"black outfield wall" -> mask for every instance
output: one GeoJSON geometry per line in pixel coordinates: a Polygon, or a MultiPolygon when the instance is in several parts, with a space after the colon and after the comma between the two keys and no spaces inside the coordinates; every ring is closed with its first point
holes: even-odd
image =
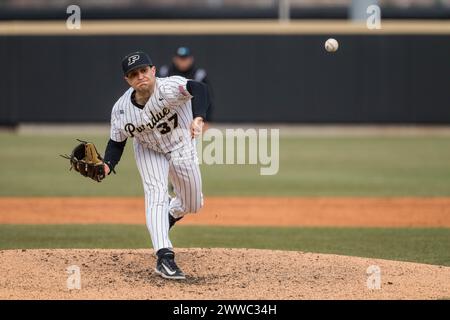
{"type": "Polygon", "coordinates": [[[13,124],[21,122],[97,122],[108,121],[113,104],[126,88],[120,68],[120,58],[130,51],[143,50],[149,52],[156,65],[168,63],[175,48],[180,45],[191,46],[199,65],[206,69],[213,84],[215,96],[214,120],[218,122],[360,123],[450,123],[450,37],[446,35],[348,35],[336,36],[340,43],[339,51],[331,55],[322,48],[328,35],[186,35],[104,36],[0,36],[0,66],[2,73],[0,80],[0,124],[13,124]]]}

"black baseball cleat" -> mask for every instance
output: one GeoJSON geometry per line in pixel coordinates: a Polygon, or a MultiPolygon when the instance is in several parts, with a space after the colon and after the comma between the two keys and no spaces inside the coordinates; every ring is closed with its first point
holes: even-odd
{"type": "Polygon", "coordinates": [[[186,279],[185,275],[179,268],[176,264],[174,258],[175,257],[174,252],[166,248],[158,250],[157,255],[158,259],[157,260],[157,264],[155,270],[155,272],[164,278],[169,279],[179,280],[186,279]]]}
{"type": "Polygon", "coordinates": [[[183,217],[176,218],[174,217],[169,213],[169,230],[174,226],[176,222],[182,219],[183,217]]]}

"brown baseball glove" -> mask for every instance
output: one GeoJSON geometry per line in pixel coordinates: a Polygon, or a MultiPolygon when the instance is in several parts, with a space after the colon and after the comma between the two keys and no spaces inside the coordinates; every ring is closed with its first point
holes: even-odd
{"type": "Polygon", "coordinates": [[[80,143],[73,150],[70,156],[68,155],[61,155],[61,157],[65,158],[70,160],[70,170],[74,169],[75,171],[80,173],[83,177],[88,177],[100,183],[106,176],[105,171],[105,164],[103,159],[97,150],[94,144],[89,142],[84,141],[77,139],[80,143]]]}

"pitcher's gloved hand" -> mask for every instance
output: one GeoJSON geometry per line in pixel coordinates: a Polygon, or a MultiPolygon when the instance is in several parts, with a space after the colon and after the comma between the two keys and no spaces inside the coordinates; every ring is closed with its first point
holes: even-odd
{"type": "Polygon", "coordinates": [[[95,181],[100,182],[105,178],[107,173],[109,173],[109,167],[107,168],[101,156],[98,152],[94,144],[92,143],[76,139],[80,142],[73,150],[70,156],[68,155],[61,155],[62,157],[70,160],[70,169],[74,169],[75,171],[80,173],[82,176],[91,178],[95,181]]]}

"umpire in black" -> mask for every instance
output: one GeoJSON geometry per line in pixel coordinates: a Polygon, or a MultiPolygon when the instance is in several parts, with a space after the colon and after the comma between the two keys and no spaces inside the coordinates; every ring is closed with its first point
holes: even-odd
{"type": "Polygon", "coordinates": [[[177,48],[176,52],[172,58],[172,62],[170,66],[164,65],[159,68],[159,76],[162,77],[174,76],[175,75],[182,76],[188,79],[191,79],[206,84],[208,88],[208,97],[209,105],[205,120],[209,122],[213,121],[213,94],[212,87],[210,81],[207,77],[207,74],[204,68],[199,68],[195,65],[195,61],[194,57],[191,52],[190,47],[182,46],[177,48]]]}

